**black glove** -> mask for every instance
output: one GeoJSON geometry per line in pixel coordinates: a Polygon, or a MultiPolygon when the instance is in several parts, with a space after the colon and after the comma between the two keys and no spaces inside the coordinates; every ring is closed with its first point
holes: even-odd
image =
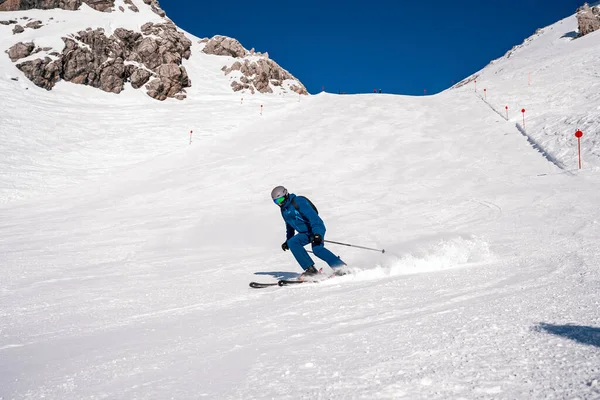
{"type": "Polygon", "coordinates": [[[289,247],[287,241],[285,242],[281,245],[282,250],[285,251],[289,250],[289,247]]]}
{"type": "Polygon", "coordinates": [[[314,234],[312,240],[312,244],[318,246],[322,244],[323,242],[323,237],[319,234],[314,234]]]}

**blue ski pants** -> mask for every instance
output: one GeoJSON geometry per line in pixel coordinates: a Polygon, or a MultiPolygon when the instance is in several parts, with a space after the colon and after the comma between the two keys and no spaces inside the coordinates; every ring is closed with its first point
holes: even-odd
{"type": "MultiPolygon", "coordinates": [[[[304,271],[315,263],[304,248],[308,244],[311,242],[309,235],[305,233],[299,233],[287,241],[290,250],[304,271]]],[[[319,258],[326,262],[332,268],[346,265],[339,257],[335,256],[332,252],[325,248],[323,244],[316,246],[313,243],[312,248],[313,253],[319,258]]]]}

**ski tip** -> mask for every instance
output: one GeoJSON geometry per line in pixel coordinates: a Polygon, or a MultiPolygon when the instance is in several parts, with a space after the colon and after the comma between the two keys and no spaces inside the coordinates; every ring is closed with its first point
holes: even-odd
{"type": "Polygon", "coordinates": [[[278,285],[278,283],[266,283],[250,282],[249,286],[252,288],[256,288],[257,289],[269,287],[278,285]]]}

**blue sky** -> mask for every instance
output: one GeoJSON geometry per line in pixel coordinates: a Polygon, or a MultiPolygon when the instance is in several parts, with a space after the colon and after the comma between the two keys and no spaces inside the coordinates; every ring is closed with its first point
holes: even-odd
{"type": "Polygon", "coordinates": [[[160,0],[160,4],[174,22],[182,28],[198,37],[211,37],[218,34],[237,38],[246,48],[269,53],[270,57],[302,81],[311,94],[318,93],[323,85],[328,92],[364,93],[379,89],[386,93],[418,95],[438,93],[477,71],[541,28],[570,15],[582,4],[584,0],[518,0],[408,1],[305,0],[296,2],[267,0],[252,2],[236,0],[218,1],[176,0],[160,0]]]}

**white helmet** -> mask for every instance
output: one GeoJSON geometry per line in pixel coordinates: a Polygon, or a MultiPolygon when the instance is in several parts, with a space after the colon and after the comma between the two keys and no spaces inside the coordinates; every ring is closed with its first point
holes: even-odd
{"type": "Polygon", "coordinates": [[[288,192],[286,188],[282,186],[277,186],[272,190],[271,195],[272,198],[275,203],[280,206],[287,200],[288,196],[288,192]]]}

